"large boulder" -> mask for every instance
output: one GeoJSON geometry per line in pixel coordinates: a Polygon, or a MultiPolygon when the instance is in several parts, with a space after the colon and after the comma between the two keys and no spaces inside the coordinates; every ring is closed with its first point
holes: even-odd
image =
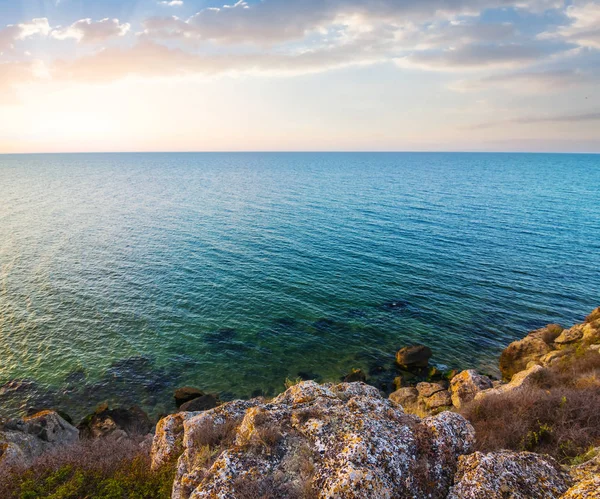
{"type": "Polygon", "coordinates": [[[478,393],[484,390],[492,388],[492,381],[487,377],[479,374],[474,370],[465,370],[451,379],[450,386],[450,391],[452,399],[452,403],[456,408],[460,408],[475,398],[478,393]]]}
{"type": "Polygon", "coordinates": [[[79,440],[79,431],[66,421],[55,411],[43,411],[22,419],[12,419],[5,422],[0,426],[0,466],[16,464],[27,464],[45,452],[56,448],[71,445],[79,440]]]}
{"type": "Polygon", "coordinates": [[[526,452],[501,451],[487,454],[479,452],[460,457],[454,484],[447,499],[558,499],[568,490],[570,483],[570,477],[552,457],[526,452]]]}
{"type": "Polygon", "coordinates": [[[218,396],[211,394],[206,394],[201,396],[200,396],[186,402],[179,407],[179,411],[191,412],[195,412],[207,410],[212,409],[218,406],[220,402],[218,396]]]}
{"type": "Polygon", "coordinates": [[[509,382],[513,375],[526,369],[530,363],[540,363],[540,359],[554,349],[553,344],[554,340],[562,333],[562,327],[555,325],[549,325],[544,328],[531,332],[523,339],[513,342],[502,351],[500,358],[499,365],[503,378],[509,382]]]}
{"type": "Polygon", "coordinates": [[[172,499],[231,497],[263,497],[267,491],[274,497],[295,497],[303,493],[313,497],[366,498],[417,497],[445,498],[452,483],[458,457],[473,450],[474,434],[472,426],[458,414],[447,412],[423,420],[407,414],[394,402],[382,398],[376,389],[361,383],[348,383],[319,385],[311,380],[295,385],[268,403],[260,399],[226,403],[212,410],[199,413],[179,413],[159,422],[152,450],[153,467],[158,467],[179,455],[172,499]]]}
{"type": "Polygon", "coordinates": [[[396,354],[396,362],[401,368],[409,370],[417,368],[424,368],[428,366],[429,360],[433,354],[429,347],[422,345],[415,345],[413,346],[408,346],[400,349],[396,354]]]}

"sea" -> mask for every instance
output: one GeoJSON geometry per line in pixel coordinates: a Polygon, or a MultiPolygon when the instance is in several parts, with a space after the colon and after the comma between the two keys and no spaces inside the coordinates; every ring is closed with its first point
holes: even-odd
{"type": "Polygon", "coordinates": [[[433,350],[432,364],[441,370],[473,368],[495,376],[499,353],[510,342],[550,322],[571,326],[600,304],[600,156],[580,154],[394,153],[134,153],[122,154],[0,155],[0,416],[53,407],[80,418],[103,402],[123,406],[138,405],[154,416],[174,411],[173,389],[187,385],[217,394],[224,400],[278,394],[287,380],[308,379],[334,383],[356,368],[368,374],[393,371],[394,353],[405,345],[424,344],[433,350]]]}

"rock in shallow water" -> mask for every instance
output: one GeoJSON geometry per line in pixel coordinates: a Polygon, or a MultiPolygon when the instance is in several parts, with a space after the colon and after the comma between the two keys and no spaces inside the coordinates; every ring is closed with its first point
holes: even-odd
{"type": "Polygon", "coordinates": [[[260,400],[232,402],[199,414],[183,413],[169,416],[159,422],[152,451],[153,465],[157,467],[179,455],[173,499],[232,497],[240,497],[240,490],[269,488],[271,493],[285,497],[301,490],[311,490],[316,497],[365,498],[421,497],[444,498],[452,482],[458,456],[470,451],[474,442],[474,431],[470,424],[459,415],[448,412],[422,420],[404,413],[401,407],[389,400],[383,399],[375,388],[359,383],[349,383],[320,385],[310,381],[295,385],[269,403],[260,400]]]}
{"type": "Polygon", "coordinates": [[[396,355],[396,361],[399,366],[405,369],[423,368],[428,366],[428,362],[432,355],[432,351],[429,347],[422,345],[407,346],[399,350],[396,355]]]}

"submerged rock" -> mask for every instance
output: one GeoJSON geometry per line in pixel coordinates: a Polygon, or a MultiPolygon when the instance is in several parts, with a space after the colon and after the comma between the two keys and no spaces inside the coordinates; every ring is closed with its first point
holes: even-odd
{"type": "Polygon", "coordinates": [[[501,451],[487,454],[479,452],[460,457],[454,484],[447,499],[559,499],[567,490],[571,481],[568,475],[552,457],[526,452],[501,451]]]}
{"type": "Polygon", "coordinates": [[[353,369],[352,372],[345,376],[342,381],[347,383],[354,382],[366,382],[367,378],[364,372],[360,369],[353,369]]]}
{"type": "Polygon", "coordinates": [[[130,409],[122,408],[109,409],[106,404],[99,407],[96,412],[86,417],[78,426],[82,438],[99,438],[108,436],[119,437],[124,437],[138,435],[146,435],[152,431],[153,425],[145,412],[137,406],[132,406],[130,409]]]}
{"type": "Polygon", "coordinates": [[[173,499],[232,497],[245,497],[251,492],[259,497],[266,491],[277,497],[287,497],[307,491],[314,497],[367,498],[419,497],[445,498],[452,482],[458,456],[470,452],[474,442],[474,433],[470,424],[459,415],[448,412],[423,420],[407,414],[394,402],[382,398],[376,389],[361,383],[319,384],[309,381],[297,384],[268,403],[261,400],[231,402],[201,414],[183,413],[170,416],[159,422],[152,450],[152,460],[155,468],[179,456],[173,494],[173,499]]]}
{"type": "Polygon", "coordinates": [[[201,411],[212,409],[218,406],[220,402],[218,396],[211,394],[204,394],[189,401],[181,405],[179,409],[182,411],[192,412],[196,412],[201,411]]]}
{"type": "Polygon", "coordinates": [[[427,367],[433,351],[428,347],[423,345],[416,345],[405,347],[399,350],[396,355],[396,361],[399,366],[404,369],[423,368],[427,367]]]}
{"type": "Polygon", "coordinates": [[[175,390],[174,395],[175,403],[178,408],[187,402],[206,394],[202,391],[194,387],[184,386],[186,387],[179,388],[175,390]]]}

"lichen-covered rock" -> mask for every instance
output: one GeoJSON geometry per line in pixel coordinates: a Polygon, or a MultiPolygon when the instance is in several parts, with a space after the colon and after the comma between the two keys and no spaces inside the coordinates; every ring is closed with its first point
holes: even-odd
{"type": "Polygon", "coordinates": [[[361,383],[349,383],[320,385],[310,380],[294,386],[270,402],[259,400],[227,403],[215,409],[190,416],[180,415],[171,416],[159,423],[152,451],[155,467],[180,452],[173,492],[173,499],[260,497],[266,492],[275,497],[296,497],[310,490],[310,496],[325,498],[445,498],[452,482],[458,456],[471,451],[474,440],[474,431],[470,424],[458,414],[447,412],[423,420],[407,414],[396,403],[382,398],[376,389],[361,383]]]}
{"type": "Polygon", "coordinates": [[[466,370],[455,376],[450,383],[450,391],[453,405],[458,408],[474,399],[477,393],[487,389],[492,388],[492,381],[487,377],[479,374],[473,370],[466,370]]]}
{"type": "Polygon", "coordinates": [[[600,499],[600,475],[596,475],[584,480],[578,482],[563,495],[562,494],[561,499],[600,499]]]}
{"type": "Polygon", "coordinates": [[[569,489],[570,479],[568,475],[555,460],[549,457],[527,452],[518,453],[507,451],[486,454],[479,452],[460,457],[454,484],[447,499],[558,499],[569,489]]]}
{"type": "Polygon", "coordinates": [[[33,459],[47,451],[58,447],[70,445],[78,440],[79,436],[78,430],[67,422],[54,411],[43,411],[28,417],[9,420],[0,427],[0,466],[14,464],[28,464],[33,459]]]}

